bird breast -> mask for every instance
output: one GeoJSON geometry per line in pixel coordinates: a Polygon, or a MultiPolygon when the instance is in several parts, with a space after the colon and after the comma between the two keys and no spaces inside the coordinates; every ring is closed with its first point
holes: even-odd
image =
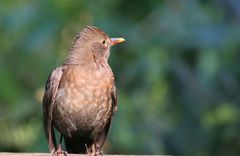
{"type": "Polygon", "coordinates": [[[88,133],[97,133],[104,129],[111,116],[112,104],[111,93],[113,82],[113,75],[104,69],[100,70],[92,70],[81,68],[77,66],[71,66],[71,68],[65,68],[59,87],[54,106],[53,117],[54,126],[64,135],[69,137],[79,135],[84,135],[88,133]]]}

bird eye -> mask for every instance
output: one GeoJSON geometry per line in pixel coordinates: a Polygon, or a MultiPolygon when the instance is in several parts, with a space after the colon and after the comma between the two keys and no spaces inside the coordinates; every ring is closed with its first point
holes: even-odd
{"type": "Polygon", "coordinates": [[[101,43],[105,45],[106,41],[107,40],[103,39],[102,38],[101,43]]]}

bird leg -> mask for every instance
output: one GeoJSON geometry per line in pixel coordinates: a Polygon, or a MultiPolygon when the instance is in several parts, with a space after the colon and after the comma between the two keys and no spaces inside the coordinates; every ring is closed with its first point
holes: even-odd
{"type": "Polygon", "coordinates": [[[85,144],[86,152],[88,155],[91,155],[91,151],[90,153],[88,146],[87,148],[87,144],[85,144]]]}
{"type": "Polygon", "coordinates": [[[60,156],[62,154],[65,156],[67,156],[67,151],[64,151],[61,146],[61,144],[58,144],[58,146],[53,155],[54,156],[60,156]]]}
{"type": "Polygon", "coordinates": [[[92,146],[92,151],[91,156],[103,156],[103,152],[100,150],[100,146],[96,143],[94,142],[92,146]]]}
{"type": "Polygon", "coordinates": [[[62,154],[65,156],[67,156],[67,151],[65,151],[63,150],[61,145],[63,136],[61,134],[58,145],[56,150],[54,151],[53,156],[58,156],[62,154]]]}
{"type": "Polygon", "coordinates": [[[85,144],[86,150],[87,155],[90,156],[103,156],[103,153],[100,149],[99,145],[94,142],[88,149],[87,144],[85,144]]]}

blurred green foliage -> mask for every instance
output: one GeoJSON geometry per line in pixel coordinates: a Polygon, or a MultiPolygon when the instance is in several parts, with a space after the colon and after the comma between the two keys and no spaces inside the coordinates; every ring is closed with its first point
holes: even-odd
{"type": "Polygon", "coordinates": [[[48,151],[47,144],[43,133],[41,101],[47,76],[53,68],[61,64],[69,49],[74,35],[86,25],[96,25],[113,37],[124,37],[127,42],[113,47],[111,56],[109,61],[116,78],[119,98],[119,112],[115,115],[109,138],[105,146],[105,153],[140,154],[170,154],[193,155],[240,155],[240,139],[239,135],[240,127],[240,95],[240,0],[180,0],[176,1],[172,0],[159,1],[155,0],[114,0],[104,0],[100,1],[88,0],[79,1],[75,0],[44,0],[40,1],[34,0],[21,0],[17,1],[0,1],[0,151],[35,151],[44,152],[48,151]]]}

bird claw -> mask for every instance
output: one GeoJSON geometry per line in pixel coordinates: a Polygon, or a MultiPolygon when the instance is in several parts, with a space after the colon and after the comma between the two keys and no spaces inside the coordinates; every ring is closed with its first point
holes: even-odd
{"type": "Polygon", "coordinates": [[[96,153],[91,153],[91,156],[103,156],[103,153],[101,152],[94,152],[96,153]]]}
{"type": "Polygon", "coordinates": [[[91,148],[91,153],[87,147],[87,145],[85,144],[87,151],[88,156],[103,156],[103,151],[100,150],[100,146],[98,144],[94,143],[91,148]]]}
{"type": "Polygon", "coordinates": [[[62,154],[65,156],[67,156],[67,151],[64,151],[61,146],[61,145],[60,143],[55,151],[54,150],[53,156],[60,156],[62,154]]]}
{"type": "Polygon", "coordinates": [[[88,153],[88,156],[103,156],[103,152],[101,151],[95,151],[97,152],[88,153]]]}
{"type": "Polygon", "coordinates": [[[97,144],[95,144],[95,151],[96,149],[95,154],[97,156],[103,156],[103,151],[101,151],[100,146],[97,144]]]}

